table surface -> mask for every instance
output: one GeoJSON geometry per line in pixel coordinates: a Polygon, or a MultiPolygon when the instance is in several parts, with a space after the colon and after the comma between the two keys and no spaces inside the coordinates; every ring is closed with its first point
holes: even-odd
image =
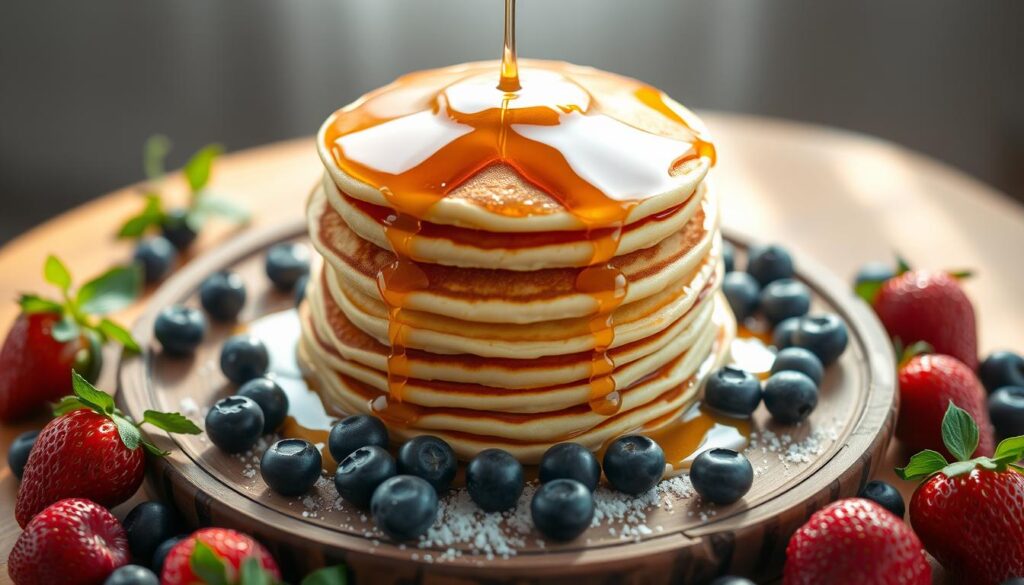
{"type": "MultiPolygon", "coordinates": [[[[1024,273],[1012,254],[1024,249],[1024,208],[999,192],[950,168],[884,141],[845,131],[776,120],[707,112],[703,117],[714,133],[720,159],[713,178],[722,196],[724,222],[730,228],[759,240],[779,242],[794,250],[797,261],[806,255],[830,267],[835,273],[848,277],[866,260],[890,260],[897,251],[917,267],[975,269],[976,276],[965,284],[978,312],[982,354],[998,348],[1024,349],[1024,273]]],[[[131,244],[113,239],[120,223],[142,205],[137,187],[127,187],[64,213],[0,248],[0,299],[14,299],[22,291],[47,291],[40,269],[47,254],[55,253],[64,259],[80,282],[131,256],[131,244]]],[[[245,202],[255,213],[253,225],[264,225],[298,217],[322,169],[310,137],[230,154],[216,165],[212,186],[220,194],[245,202]]],[[[19,532],[12,515],[17,484],[4,459],[0,464],[0,559],[5,559],[19,532]]],[[[896,479],[890,469],[907,456],[895,443],[878,476],[898,485],[907,497],[914,486],[896,479]]],[[[232,236],[232,229],[217,223],[204,232],[194,248],[199,254],[232,236]]],[[[46,422],[40,419],[17,425],[0,426],[0,447],[5,454],[14,436],[46,422]]],[[[15,302],[0,305],[0,330],[5,331],[18,312],[15,302]]],[[[172,178],[166,186],[169,198],[183,197],[181,178],[172,178]]],[[[114,388],[114,367],[106,368],[99,385],[105,389],[114,388]]],[[[129,324],[142,304],[117,316],[129,324]]],[[[0,561],[0,582],[7,582],[6,566],[0,561]]]]}

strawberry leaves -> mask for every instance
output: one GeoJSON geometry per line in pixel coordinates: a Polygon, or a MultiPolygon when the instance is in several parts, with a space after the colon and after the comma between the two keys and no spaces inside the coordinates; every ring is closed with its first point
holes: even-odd
{"type": "Polygon", "coordinates": [[[959,461],[965,461],[971,458],[978,445],[979,439],[979,433],[977,425],[966,411],[956,406],[951,401],[941,423],[943,443],[951,454],[959,461]]]}
{"type": "MultiPolygon", "coordinates": [[[[264,568],[257,557],[250,556],[243,559],[235,576],[227,561],[211,547],[202,541],[197,539],[189,561],[190,568],[195,575],[208,585],[285,585],[264,568]]],[[[348,585],[346,567],[338,565],[321,569],[308,575],[302,580],[301,585],[348,585]]]]}

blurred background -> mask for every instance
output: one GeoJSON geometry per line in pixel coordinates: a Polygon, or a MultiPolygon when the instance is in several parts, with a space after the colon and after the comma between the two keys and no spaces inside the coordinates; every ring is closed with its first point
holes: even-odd
{"type": "MultiPolygon", "coordinates": [[[[140,155],[144,138],[160,131],[176,143],[169,162],[176,167],[199,145],[218,140],[232,150],[312,134],[329,112],[406,71],[458,62],[500,57],[502,0],[89,0],[41,0],[3,3],[0,7],[0,243],[70,207],[142,178],[140,155]]],[[[563,59],[628,74],[658,86],[691,107],[773,116],[840,127],[883,137],[950,163],[1018,198],[1024,198],[1024,3],[1011,0],[977,2],[927,0],[828,2],[787,0],[518,0],[519,50],[521,56],[563,59]]]]}

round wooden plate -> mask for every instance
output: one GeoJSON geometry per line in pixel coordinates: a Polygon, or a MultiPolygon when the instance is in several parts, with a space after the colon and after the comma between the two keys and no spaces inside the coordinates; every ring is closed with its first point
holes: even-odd
{"type": "MultiPolygon", "coordinates": [[[[574,577],[597,583],[703,583],[724,572],[762,580],[778,577],[789,535],[816,510],[836,498],[854,495],[872,474],[885,451],[893,429],[896,408],[895,367],[888,340],[871,310],[825,270],[797,257],[798,275],[814,292],[814,311],[836,312],[849,326],[851,343],[839,362],[827,370],[819,405],[808,422],[796,427],[775,426],[763,407],[753,417],[761,448],[749,454],[757,472],[752,490],[738,504],[722,507],[704,506],[698,497],[679,498],[646,511],[649,534],[624,536],[615,523],[595,527],[568,544],[539,543],[540,535],[528,533],[514,556],[488,558],[456,543],[463,554],[441,558],[448,547],[421,549],[415,545],[399,546],[371,534],[372,520],[338,500],[331,481],[322,481],[305,498],[286,498],[269,491],[258,475],[258,458],[223,454],[202,436],[152,436],[160,446],[173,452],[163,459],[152,458],[150,481],[157,491],[174,501],[191,524],[238,527],[267,543],[287,574],[300,574],[318,566],[345,563],[359,583],[563,583],[574,577]],[[819,438],[815,449],[807,448],[806,437],[813,432],[819,438]],[[769,431],[783,443],[769,450],[769,431]],[[788,441],[804,447],[785,453],[788,441]]],[[[246,234],[193,262],[159,290],[133,330],[145,352],[122,359],[119,374],[119,403],[125,412],[138,419],[146,409],[183,411],[199,423],[209,404],[234,391],[218,369],[220,343],[258,317],[293,307],[293,294],[275,291],[263,273],[264,251],[275,242],[305,239],[305,223],[296,222],[246,234]],[[249,301],[237,324],[214,324],[194,358],[174,358],[162,355],[151,334],[158,310],[175,302],[197,306],[197,289],[207,275],[226,268],[240,273],[248,285],[249,301]]],[[[726,235],[741,252],[747,248],[741,238],[726,235]]]]}

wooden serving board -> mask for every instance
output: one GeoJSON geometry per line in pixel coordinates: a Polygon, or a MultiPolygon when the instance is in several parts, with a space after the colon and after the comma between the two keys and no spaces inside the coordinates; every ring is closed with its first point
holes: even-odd
{"type": "MultiPolygon", "coordinates": [[[[816,510],[836,498],[854,495],[873,473],[892,436],[896,410],[895,367],[888,340],[870,309],[828,272],[797,257],[798,275],[815,293],[813,310],[839,313],[850,329],[850,345],[838,363],[827,370],[819,405],[808,422],[796,427],[775,426],[762,406],[752,421],[760,447],[747,453],[757,470],[753,488],[741,502],[721,508],[703,504],[698,497],[663,496],[661,505],[645,511],[645,533],[622,536],[622,526],[614,521],[592,528],[577,540],[564,544],[542,543],[539,533],[525,533],[514,555],[486,557],[465,544],[427,548],[394,545],[373,532],[373,520],[339,500],[328,475],[305,498],[285,498],[270,492],[258,475],[258,456],[224,455],[203,436],[153,436],[154,441],[173,453],[164,459],[152,459],[149,480],[156,491],[173,500],[192,526],[219,525],[245,530],[267,544],[287,574],[298,574],[326,564],[346,563],[357,583],[563,583],[572,578],[586,578],[588,583],[703,583],[722,573],[740,574],[765,582],[779,576],[789,535],[816,510]],[[780,448],[768,449],[771,433],[781,442],[780,448]],[[820,438],[812,449],[805,438],[814,432],[820,438]]],[[[218,369],[219,345],[254,319],[293,307],[293,294],[276,292],[263,274],[264,250],[282,240],[304,240],[305,223],[294,222],[248,233],[194,261],[157,291],[133,331],[145,349],[141,355],[124,357],[120,364],[118,397],[122,410],[139,419],[146,408],[182,411],[200,423],[209,405],[234,391],[218,369]],[[198,306],[197,289],[207,275],[226,268],[241,273],[247,284],[250,299],[237,324],[211,324],[211,329],[194,358],[163,357],[151,333],[158,310],[175,302],[198,306]]],[[[741,238],[726,235],[741,252],[747,248],[741,238]]]]}

